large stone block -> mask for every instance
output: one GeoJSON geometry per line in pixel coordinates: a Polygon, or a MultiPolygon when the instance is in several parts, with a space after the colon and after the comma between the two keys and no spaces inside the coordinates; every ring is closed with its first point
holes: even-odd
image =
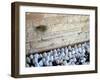
{"type": "Polygon", "coordinates": [[[26,23],[26,44],[27,42],[26,47],[26,53],[29,53],[41,51],[55,48],[68,45],[71,44],[72,44],[85,41],[88,40],[89,40],[89,16],[85,15],[71,15],[73,14],[66,15],[58,14],[60,15],[56,14],[38,14],[40,13],[36,14],[32,13],[33,14],[28,14],[26,20],[27,18],[26,23]],[[43,32],[36,30],[36,26],[38,26],[39,25],[45,25],[47,26],[47,30],[43,32]]]}
{"type": "Polygon", "coordinates": [[[68,15],[68,23],[72,24],[73,23],[80,23],[80,15],[68,15]]]}
{"type": "Polygon", "coordinates": [[[81,27],[82,32],[89,32],[90,28],[90,26],[88,22],[86,23],[82,23],[82,29],[81,27]]]}
{"type": "Polygon", "coordinates": [[[80,22],[89,22],[89,15],[82,15],[84,16],[80,16],[80,22]]]}

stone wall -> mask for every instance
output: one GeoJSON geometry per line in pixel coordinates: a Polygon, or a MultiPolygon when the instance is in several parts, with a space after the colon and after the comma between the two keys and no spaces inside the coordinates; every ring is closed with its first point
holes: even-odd
{"type": "Polygon", "coordinates": [[[49,14],[33,13],[26,13],[26,53],[30,53],[46,50],[68,45],[89,40],[89,16],[87,15],[78,15],[66,14],[68,15],[62,14],[49,14]],[[48,28],[44,31],[40,31],[35,28],[40,25],[46,25],[47,27],[48,28]]]}

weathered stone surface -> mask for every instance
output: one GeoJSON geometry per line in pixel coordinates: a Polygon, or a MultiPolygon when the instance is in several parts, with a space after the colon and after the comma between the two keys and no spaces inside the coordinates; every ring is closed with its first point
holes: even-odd
{"type": "Polygon", "coordinates": [[[30,48],[30,43],[26,43],[26,47],[25,45],[26,49],[26,54],[30,52],[31,46],[30,48]]]}
{"type": "Polygon", "coordinates": [[[83,33],[84,32],[89,32],[90,28],[89,27],[89,22],[84,23],[86,22],[82,23],[83,24],[81,29],[83,33]]]}
{"type": "Polygon", "coordinates": [[[89,20],[89,15],[84,15],[80,16],[80,22],[88,22],[89,20]]]}
{"type": "Polygon", "coordinates": [[[31,13],[29,14],[30,13],[26,14],[26,53],[29,53],[41,51],[45,50],[59,47],[75,43],[82,42],[88,40],[89,40],[89,16],[85,15],[69,15],[71,14],[66,15],[58,14],[60,15],[56,14],[43,14],[39,13],[35,14],[36,13],[31,13]],[[40,26],[38,25],[45,25],[47,26],[47,30],[43,32],[36,30],[36,26],[40,26]]]}
{"type": "Polygon", "coordinates": [[[80,23],[80,15],[68,15],[68,23],[80,23]]]}

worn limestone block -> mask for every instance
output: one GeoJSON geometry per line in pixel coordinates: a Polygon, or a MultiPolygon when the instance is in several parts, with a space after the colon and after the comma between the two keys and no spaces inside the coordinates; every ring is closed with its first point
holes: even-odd
{"type": "Polygon", "coordinates": [[[89,28],[90,30],[89,26],[90,28],[89,23],[90,22],[85,22],[87,23],[82,23],[82,29],[81,27],[82,32],[89,32],[89,28]]]}
{"type": "Polygon", "coordinates": [[[44,14],[38,13],[33,13],[29,12],[31,13],[26,13],[26,22],[27,24],[27,20],[31,20],[31,22],[35,25],[33,26],[38,26],[41,22],[43,20],[44,14]]]}
{"type": "Polygon", "coordinates": [[[31,47],[30,48],[30,43],[26,43],[25,48],[26,46],[26,53],[27,55],[30,51],[31,47]]]}
{"type": "Polygon", "coordinates": [[[68,23],[71,23],[69,24],[74,23],[80,23],[80,15],[68,15],[68,23]]]}
{"type": "Polygon", "coordinates": [[[26,53],[38,52],[41,51],[55,48],[68,45],[89,40],[89,16],[87,15],[79,15],[67,14],[69,15],[61,14],[48,14],[44,13],[46,14],[40,13],[27,13],[26,16],[26,53]],[[36,27],[40,25],[44,25],[48,28],[44,31],[42,31],[36,30],[36,27]]]}
{"type": "Polygon", "coordinates": [[[33,49],[35,49],[35,51],[40,51],[45,50],[49,48],[50,49],[60,47],[63,45],[64,46],[75,43],[86,40],[88,40],[88,37],[85,36],[88,36],[84,33],[81,33],[80,35],[77,33],[73,33],[73,34],[68,37],[70,38],[68,38],[64,36],[65,37],[53,38],[46,41],[42,41],[37,43],[33,43],[32,46],[33,49]]]}
{"type": "Polygon", "coordinates": [[[89,15],[82,15],[84,16],[80,16],[80,22],[89,22],[89,15]]]}

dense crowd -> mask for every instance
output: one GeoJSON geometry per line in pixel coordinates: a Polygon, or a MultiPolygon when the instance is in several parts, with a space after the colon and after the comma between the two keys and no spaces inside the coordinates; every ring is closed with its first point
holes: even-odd
{"type": "Polygon", "coordinates": [[[26,67],[37,67],[52,66],[57,66],[72,65],[82,65],[89,64],[90,60],[90,46],[89,41],[87,42],[81,43],[70,46],[70,45],[65,47],[54,49],[48,51],[37,53],[30,53],[27,55],[26,56],[26,67]]]}

